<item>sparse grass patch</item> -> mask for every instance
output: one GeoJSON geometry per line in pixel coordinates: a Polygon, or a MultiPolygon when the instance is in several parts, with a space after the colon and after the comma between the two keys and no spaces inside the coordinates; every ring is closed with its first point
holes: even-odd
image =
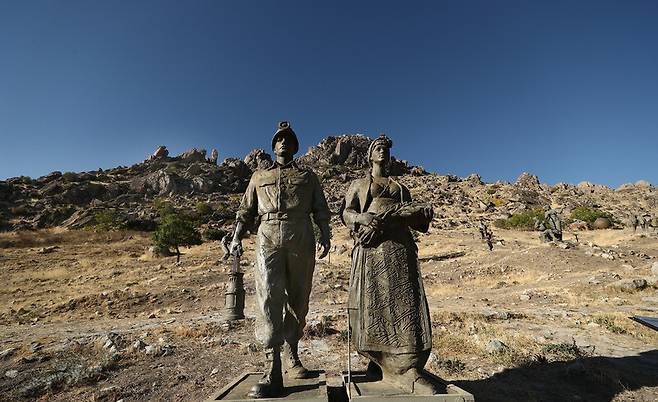
{"type": "Polygon", "coordinates": [[[598,315],[600,316],[595,316],[593,320],[596,324],[600,325],[609,331],[616,334],[623,334],[627,332],[626,329],[622,328],[621,326],[617,325],[615,321],[615,317],[610,315],[598,315]]]}
{"type": "Polygon", "coordinates": [[[466,368],[466,364],[462,361],[458,359],[449,359],[439,358],[432,362],[435,367],[450,374],[457,374],[463,372],[466,368]]]}
{"type": "Polygon", "coordinates": [[[478,350],[479,348],[467,334],[454,332],[443,332],[433,336],[433,348],[439,356],[467,356],[472,355],[474,350],[478,350]]]}
{"type": "Polygon", "coordinates": [[[576,343],[574,339],[572,343],[552,343],[543,345],[540,352],[544,355],[548,355],[556,358],[560,360],[567,360],[584,357],[591,356],[593,352],[580,347],[576,343]]]}
{"type": "Polygon", "coordinates": [[[205,323],[200,325],[181,325],[176,327],[172,329],[172,333],[177,336],[183,338],[201,338],[210,337],[218,333],[223,332],[217,325],[209,323],[205,323]]]}

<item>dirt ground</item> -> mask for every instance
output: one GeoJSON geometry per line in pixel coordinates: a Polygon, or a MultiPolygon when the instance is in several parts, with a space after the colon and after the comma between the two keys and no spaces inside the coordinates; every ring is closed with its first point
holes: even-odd
{"type": "MultiPolygon", "coordinates": [[[[221,260],[220,244],[211,242],[185,250],[179,264],[175,257],[155,258],[144,254],[151,241],[145,232],[44,231],[0,234],[0,377],[0,400],[89,401],[203,400],[239,373],[262,368],[262,352],[253,339],[253,243],[247,239],[243,266],[247,293],[246,320],[230,324],[223,322],[224,288],[230,264],[221,260]]],[[[432,317],[434,347],[427,369],[476,395],[476,401],[658,401],[658,333],[628,319],[632,315],[658,316],[658,293],[651,278],[651,265],[658,260],[658,237],[615,230],[590,231],[564,237],[573,244],[568,248],[540,243],[536,232],[494,231],[499,242],[491,253],[474,230],[435,230],[419,235],[419,254],[432,317]],[[647,279],[648,283],[627,284],[626,279],[647,279]]],[[[309,368],[322,368],[335,378],[346,366],[348,349],[345,308],[348,285],[351,241],[345,228],[334,228],[332,259],[317,262],[306,337],[302,342],[302,357],[309,368]]],[[[353,352],[353,368],[364,367],[364,362],[353,352]]]]}

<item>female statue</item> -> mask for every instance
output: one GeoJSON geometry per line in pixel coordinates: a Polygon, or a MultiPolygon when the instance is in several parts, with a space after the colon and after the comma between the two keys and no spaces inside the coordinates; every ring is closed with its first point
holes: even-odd
{"type": "Polygon", "coordinates": [[[342,215],[343,221],[351,230],[354,242],[348,307],[350,311],[350,323],[357,351],[370,360],[367,373],[371,376],[376,376],[406,391],[421,394],[436,394],[437,390],[424,374],[423,368],[430,354],[432,341],[429,312],[418,263],[416,246],[409,228],[424,232],[428,230],[433,214],[431,206],[412,202],[409,190],[388,175],[392,141],[383,135],[371,142],[368,151],[368,159],[371,167],[369,176],[352,181],[345,197],[345,205],[342,215]]]}

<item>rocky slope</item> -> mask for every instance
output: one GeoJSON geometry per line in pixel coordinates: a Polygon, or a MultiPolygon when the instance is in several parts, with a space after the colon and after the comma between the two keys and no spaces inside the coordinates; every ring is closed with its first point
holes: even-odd
{"type": "MultiPolygon", "coordinates": [[[[206,203],[212,207],[212,214],[206,215],[205,220],[215,225],[229,225],[252,172],[269,164],[272,156],[262,150],[253,150],[244,159],[228,158],[218,165],[214,156],[207,159],[205,150],[193,149],[173,158],[161,146],[151,158],[130,167],[121,166],[113,169],[76,173],[55,172],[37,179],[22,177],[0,181],[0,230],[32,229],[59,226],[78,228],[93,225],[101,212],[111,211],[112,217],[128,228],[149,230],[154,228],[158,218],[156,205],[158,199],[166,199],[182,210],[194,210],[199,203],[206,203]]],[[[515,182],[483,183],[477,174],[466,178],[430,173],[405,161],[394,160],[391,172],[410,188],[415,199],[434,204],[436,213],[435,226],[445,228],[470,226],[480,218],[490,220],[508,217],[512,214],[539,207],[561,206],[566,217],[576,206],[585,206],[611,213],[621,225],[633,215],[648,214],[651,218],[658,216],[658,190],[644,181],[614,189],[585,182],[575,185],[562,183],[552,186],[541,183],[536,176],[524,172],[515,182]]],[[[298,159],[299,163],[314,170],[321,179],[332,211],[338,212],[342,197],[350,181],[365,174],[367,167],[366,152],[371,139],[362,135],[342,135],[325,139],[298,159]]]]}

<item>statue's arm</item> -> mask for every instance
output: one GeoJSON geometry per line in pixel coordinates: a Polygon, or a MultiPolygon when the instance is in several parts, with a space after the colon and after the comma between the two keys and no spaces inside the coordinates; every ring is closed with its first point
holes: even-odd
{"type": "Polygon", "coordinates": [[[258,212],[258,203],[255,180],[253,175],[242,198],[240,206],[236,214],[235,228],[232,241],[229,249],[232,254],[242,255],[242,248],[241,241],[245,236],[249,228],[253,228],[258,212]]]}
{"type": "Polygon", "coordinates": [[[360,207],[358,197],[358,181],[353,181],[350,185],[345,196],[344,203],[345,207],[342,213],[342,219],[345,225],[355,232],[358,228],[360,212],[360,207]]]}
{"type": "Polygon", "coordinates": [[[320,239],[319,243],[321,248],[321,252],[318,258],[323,258],[329,251],[331,243],[331,232],[329,224],[329,220],[331,214],[319,180],[315,174],[312,174],[311,177],[313,189],[312,204],[312,209],[313,219],[320,229],[320,239]]]}
{"type": "MultiPolygon", "coordinates": [[[[426,205],[419,205],[417,209],[411,214],[407,217],[406,222],[409,227],[413,229],[424,233],[429,230],[429,226],[433,218],[433,210],[430,204],[426,205]]],[[[400,184],[401,191],[402,195],[402,200],[406,202],[411,202],[412,200],[410,192],[406,186],[400,184]]]]}

